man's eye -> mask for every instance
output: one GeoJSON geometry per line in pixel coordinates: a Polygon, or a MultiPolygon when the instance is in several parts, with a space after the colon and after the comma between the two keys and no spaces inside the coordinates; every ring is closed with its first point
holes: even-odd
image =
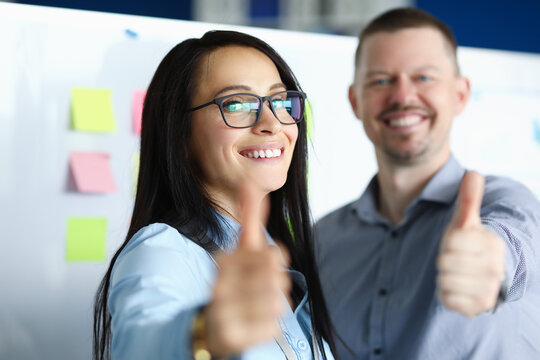
{"type": "Polygon", "coordinates": [[[372,84],[378,86],[386,85],[390,83],[389,79],[376,79],[372,81],[372,84]]]}
{"type": "Polygon", "coordinates": [[[417,78],[418,81],[422,82],[426,82],[431,80],[432,78],[430,76],[424,75],[419,75],[417,78]]]}

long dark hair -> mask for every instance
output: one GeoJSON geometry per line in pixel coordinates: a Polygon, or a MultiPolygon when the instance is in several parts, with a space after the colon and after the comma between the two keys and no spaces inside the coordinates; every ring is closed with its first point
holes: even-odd
{"type": "MultiPolygon", "coordinates": [[[[93,354],[95,360],[106,360],[110,358],[111,318],[107,304],[109,294],[111,272],[117,258],[132,236],[141,228],[152,223],[161,222],[173,227],[209,252],[214,252],[226,238],[215,210],[217,206],[211,199],[203,187],[197,167],[190,155],[189,145],[191,133],[191,98],[197,85],[196,73],[197,67],[203,57],[218,48],[233,45],[250,47],[259,50],[270,58],[276,66],[283,82],[289,90],[301,90],[296,78],[284,60],[264,41],[243,33],[231,31],[209,31],[201,39],[188,39],[175,46],[164,58],[157,69],[148,88],[143,111],[140,156],[140,165],[136,197],[130,226],[125,240],[113,257],[96,293],[94,308],[94,323],[93,354]],[[206,235],[213,234],[211,238],[206,235]]],[[[283,187],[270,194],[271,207],[267,228],[270,235],[283,243],[291,255],[291,268],[300,271],[306,276],[313,329],[319,346],[323,351],[322,337],[328,342],[333,353],[337,355],[334,339],[334,333],[322,293],[319,277],[314,262],[312,239],[312,226],[307,198],[306,164],[307,156],[306,123],[301,121],[298,125],[299,133],[286,182],[283,187]]]]}

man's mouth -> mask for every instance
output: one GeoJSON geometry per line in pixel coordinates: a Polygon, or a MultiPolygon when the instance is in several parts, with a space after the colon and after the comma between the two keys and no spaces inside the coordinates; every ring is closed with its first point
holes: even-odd
{"type": "Polygon", "coordinates": [[[377,118],[390,128],[399,129],[413,127],[425,121],[433,118],[435,113],[434,111],[428,108],[413,106],[394,106],[381,112],[377,118]]]}
{"type": "Polygon", "coordinates": [[[385,124],[393,128],[399,128],[415,126],[416,125],[423,121],[426,117],[418,115],[407,115],[407,116],[396,118],[387,119],[383,120],[385,124]]]}

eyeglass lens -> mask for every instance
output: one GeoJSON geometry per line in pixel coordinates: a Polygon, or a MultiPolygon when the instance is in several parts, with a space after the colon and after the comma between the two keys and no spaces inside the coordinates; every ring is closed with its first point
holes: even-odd
{"type": "MultiPolygon", "coordinates": [[[[224,99],[222,103],[223,113],[227,122],[230,126],[243,127],[253,125],[257,119],[258,113],[262,107],[259,98],[251,95],[238,94],[224,99]]],[[[303,110],[303,99],[299,93],[284,92],[278,93],[271,97],[271,104],[275,114],[281,123],[288,124],[293,124],[302,120],[303,110]]]]}

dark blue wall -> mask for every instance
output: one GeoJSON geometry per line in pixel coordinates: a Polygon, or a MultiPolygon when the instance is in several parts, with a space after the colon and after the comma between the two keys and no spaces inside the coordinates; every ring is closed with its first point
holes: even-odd
{"type": "Polygon", "coordinates": [[[13,0],[17,3],[47,6],[107,12],[157,17],[190,20],[192,16],[192,0],[157,0],[153,1],[147,0],[58,0],[13,0]]]}
{"type": "MultiPolygon", "coordinates": [[[[540,53],[540,0],[455,0],[451,1],[439,0],[416,0],[416,6],[433,14],[448,24],[453,30],[460,45],[487,48],[540,53]]],[[[31,4],[130,14],[181,19],[192,19],[192,0],[159,0],[149,1],[137,0],[133,1],[123,0],[21,0],[15,2],[31,4]]],[[[278,0],[250,0],[250,14],[253,19],[276,16],[279,11],[278,0]]]]}
{"type": "Polygon", "coordinates": [[[455,0],[451,1],[435,0],[416,0],[417,7],[427,11],[441,19],[452,28],[459,44],[467,46],[540,53],[540,0],[517,0],[513,1],[493,0],[455,0]]]}

